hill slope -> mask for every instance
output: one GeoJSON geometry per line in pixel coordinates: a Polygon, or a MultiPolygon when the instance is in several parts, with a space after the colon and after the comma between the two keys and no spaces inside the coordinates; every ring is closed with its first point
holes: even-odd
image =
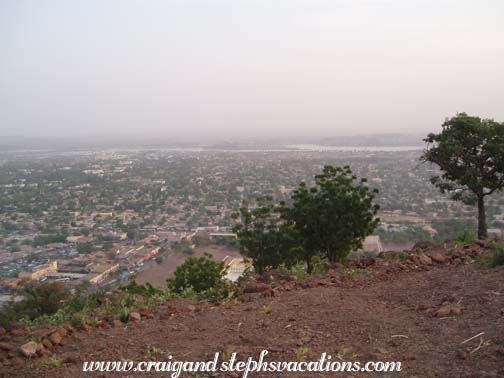
{"type": "MultiPolygon", "coordinates": [[[[170,353],[177,360],[196,361],[210,358],[215,352],[236,351],[244,359],[266,348],[270,351],[269,360],[296,361],[296,348],[308,347],[307,360],[316,360],[324,352],[350,360],[373,361],[402,361],[403,371],[399,373],[310,374],[310,377],[346,376],[387,377],[504,377],[504,266],[491,269],[453,259],[446,263],[414,265],[404,262],[370,262],[374,265],[357,273],[351,269],[347,275],[331,271],[325,276],[312,278],[301,284],[288,281],[274,284],[273,297],[266,297],[261,294],[252,294],[243,298],[244,303],[215,306],[182,300],[171,301],[150,319],[86,332],[76,332],[67,339],[66,345],[55,348],[54,352],[64,363],[60,369],[42,359],[2,367],[6,377],[57,377],[168,376],[162,373],[110,374],[82,372],[82,362],[96,360],[145,360],[152,357],[162,362],[170,353]],[[483,331],[483,343],[479,337],[462,344],[466,340],[483,331]],[[444,314],[441,308],[453,310],[444,314]]],[[[274,377],[275,373],[251,373],[251,377],[274,377]]],[[[302,373],[286,373],[281,376],[305,377],[302,373]]]]}

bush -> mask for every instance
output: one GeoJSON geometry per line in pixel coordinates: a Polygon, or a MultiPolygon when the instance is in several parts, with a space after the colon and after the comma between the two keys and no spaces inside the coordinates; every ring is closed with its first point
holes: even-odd
{"type": "Polygon", "coordinates": [[[5,325],[11,322],[22,319],[33,320],[40,317],[56,314],[58,310],[62,309],[72,296],[67,288],[61,283],[57,282],[51,283],[41,283],[34,281],[27,281],[22,283],[19,294],[25,298],[22,301],[9,303],[3,307],[0,313],[0,324],[5,325]]]}
{"type": "Polygon", "coordinates": [[[457,235],[455,239],[455,243],[458,245],[466,245],[476,240],[476,235],[473,231],[466,229],[465,229],[457,235]]]}
{"type": "Polygon", "coordinates": [[[299,262],[305,262],[307,273],[312,273],[314,269],[314,258],[326,259],[331,263],[344,261],[349,253],[360,248],[366,236],[372,233],[380,220],[376,217],[379,206],[373,203],[378,189],[368,188],[366,179],[357,180],[348,166],[342,167],[325,166],[322,173],[315,177],[315,186],[309,187],[303,182],[293,193],[289,204],[282,202],[276,206],[271,197],[258,199],[258,206],[250,211],[248,207],[242,207],[239,214],[234,214],[234,218],[240,218],[234,230],[237,234],[242,254],[251,259],[257,272],[261,273],[268,268],[274,268],[281,265],[292,266],[299,262]]]}
{"type": "Polygon", "coordinates": [[[488,265],[491,267],[495,267],[504,265],[504,246],[497,246],[499,247],[494,247],[494,248],[490,256],[488,261],[488,265]]]}
{"type": "Polygon", "coordinates": [[[214,290],[218,290],[224,286],[223,276],[225,275],[224,262],[215,262],[210,254],[205,253],[202,257],[188,257],[183,264],[176,268],[173,279],[167,281],[170,288],[171,288],[177,293],[182,293],[184,290],[191,289],[198,294],[214,290]]]}

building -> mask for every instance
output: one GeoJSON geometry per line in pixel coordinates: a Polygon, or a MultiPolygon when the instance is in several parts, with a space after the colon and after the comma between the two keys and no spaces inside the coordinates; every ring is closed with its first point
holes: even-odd
{"type": "Polygon", "coordinates": [[[88,275],[88,281],[92,284],[96,285],[102,282],[111,274],[115,272],[119,269],[119,264],[102,264],[104,265],[99,265],[95,267],[92,269],[92,273],[88,275]]]}
{"type": "Polygon", "coordinates": [[[40,278],[47,274],[52,273],[56,273],[58,270],[58,266],[57,261],[52,261],[47,264],[41,265],[34,268],[29,272],[22,272],[17,275],[21,279],[26,279],[35,280],[40,278]]]}
{"type": "Polygon", "coordinates": [[[370,235],[368,236],[367,236],[363,243],[363,244],[362,248],[358,251],[356,252],[361,253],[370,253],[377,254],[384,251],[381,243],[380,236],[376,235],[370,235]]]}
{"type": "Polygon", "coordinates": [[[230,256],[226,256],[223,260],[225,264],[226,272],[225,278],[233,282],[237,281],[247,270],[251,268],[251,264],[242,258],[231,258],[230,256]]]}

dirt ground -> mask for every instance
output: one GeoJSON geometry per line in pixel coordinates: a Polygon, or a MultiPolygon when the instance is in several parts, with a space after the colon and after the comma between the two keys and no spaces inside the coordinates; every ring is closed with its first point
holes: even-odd
{"type": "MultiPolygon", "coordinates": [[[[97,329],[89,333],[79,332],[70,337],[66,345],[55,348],[55,354],[65,363],[59,368],[43,359],[32,360],[15,367],[4,367],[4,377],[144,377],[148,376],[167,377],[168,373],[96,373],[82,372],[82,362],[96,360],[130,360],[139,361],[151,358],[161,361],[172,355],[175,360],[195,361],[209,359],[215,352],[236,351],[240,358],[256,357],[261,349],[269,349],[268,360],[296,361],[296,351],[306,348],[306,360],[317,360],[323,352],[351,361],[402,361],[402,372],[389,373],[282,373],[286,377],[451,377],[455,378],[504,377],[504,267],[490,269],[471,264],[436,265],[423,270],[400,272],[390,275],[367,275],[361,279],[357,277],[349,284],[336,284],[330,275],[313,282],[305,289],[289,289],[276,293],[274,297],[258,297],[248,302],[215,306],[208,304],[192,304],[184,299],[171,302],[162,310],[176,313],[171,317],[158,317],[109,329],[97,329]],[[444,305],[449,304],[462,310],[446,316],[434,316],[434,312],[444,305]],[[483,332],[482,336],[464,343],[468,339],[483,332]]],[[[276,373],[251,373],[250,377],[277,377],[276,373]]],[[[233,376],[218,372],[217,377],[233,376]]]]}

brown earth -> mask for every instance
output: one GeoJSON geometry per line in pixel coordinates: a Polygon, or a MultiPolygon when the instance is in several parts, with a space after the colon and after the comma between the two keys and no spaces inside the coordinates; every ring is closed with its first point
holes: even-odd
{"type": "MultiPolygon", "coordinates": [[[[148,360],[167,361],[170,354],[174,360],[193,361],[210,359],[215,352],[237,352],[240,359],[256,356],[263,349],[269,349],[268,361],[296,361],[296,351],[303,347],[310,348],[305,357],[308,361],[317,360],[324,351],[336,360],[363,361],[402,361],[402,372],[388,373],[282,373],[286,377],[468,377],[504,377],[504,267],[484,268],[464,256],[480,254],[481,250],[476,246],[470,250],[433,251],[431,259],[422,254],[410,255],[407,260],[372,259],[362,264],[372,266],[361,270],[354,266],[332,270],[322,277],[311,277],[304,282],[278,281],[269,284],[273,289],[263,290],[264,283],[251,284],[247,292],[263,292],[243,295],[241,304],[227,304],[215,305],[179,300],[169,302],[152,318],[133,323],[119,324],[114,328],[77,332],[67,338],[64,346],[53,347],[53,353],[64,363],[58,368],[54,358],[23,359],[12,356],[0,369],[2,377],[143,377],[147,376],[168,377],[168,373],[96,373],[82,372],[82,361],[148,360]],[[481,336],[464,343],[467,339],[483,332],[481,336]]],[[[251,373],[248,377],[278,377],[279,373],[251,373]]],[[[240,377],[217,372],[216,377],[240,377]]],[[[208,375],[191,375],[203,378],[208,375]]]]}

